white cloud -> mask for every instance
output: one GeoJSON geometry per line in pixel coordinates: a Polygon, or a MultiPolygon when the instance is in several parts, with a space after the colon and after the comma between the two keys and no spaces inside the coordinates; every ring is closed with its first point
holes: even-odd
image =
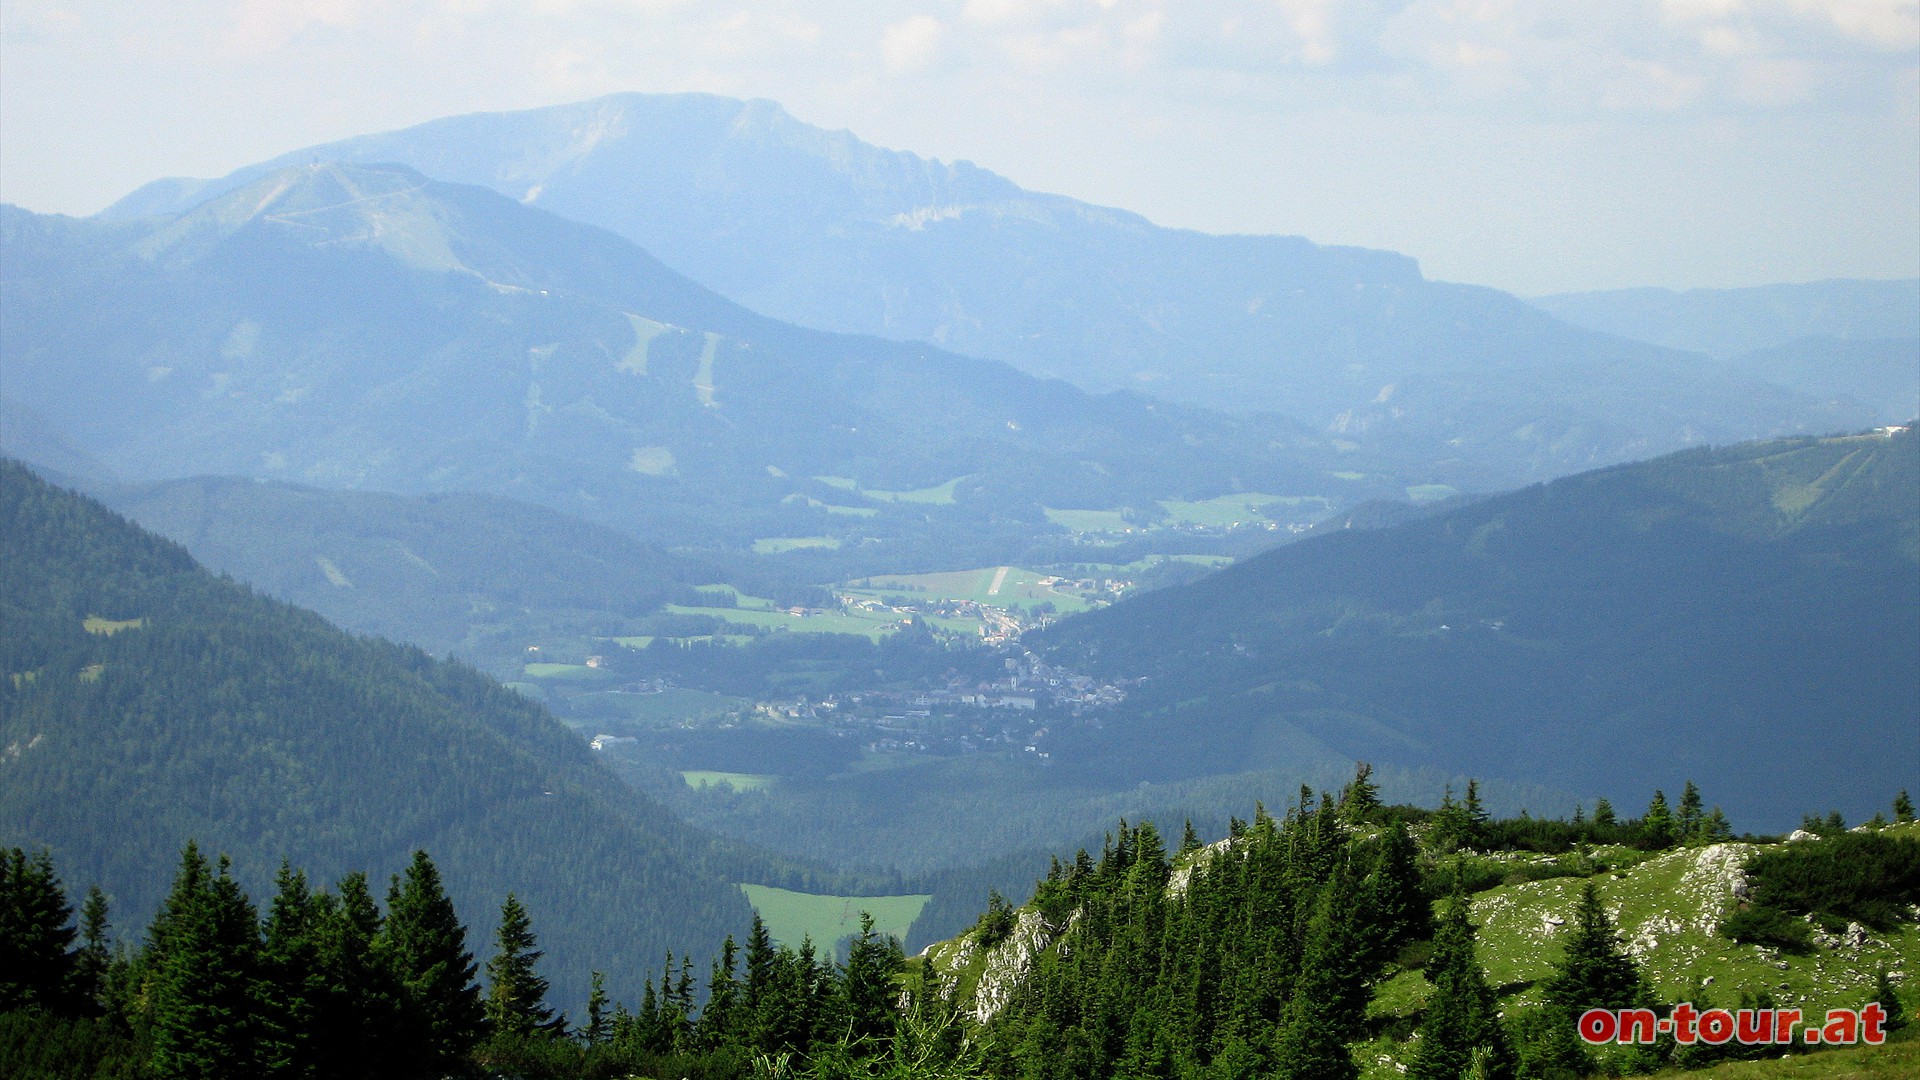
{"type": "Polygon", "coordinates": [[[946,30],[940,20],[928,15],[918,15],[886,27],[882,33],[880,46],[886,71],[891,75],[903,75],[923,71],[932,64],[938,55],[946,30]]]}

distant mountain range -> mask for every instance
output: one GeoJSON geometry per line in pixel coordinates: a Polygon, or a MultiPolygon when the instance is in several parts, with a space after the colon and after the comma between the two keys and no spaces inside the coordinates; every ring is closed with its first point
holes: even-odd
{"type": "Polygon", "coordinates": [[[1344,450],[1277,416],[1236,417],[1119,394],[1101,396],[927,347],[804,330],[755,315],[684,279],[622,239],[472,187],[438,183],[404,168],[322,164],[277,171],[169,220],[83,221],[0,210],[8,274],[0,285],[8,395],[54,431],[129,481],[217,472],[399,493],[474,490],[555,506],[648,538],[715,545],[778,535],[877,540],[925,533],[933,520],[955,538],[1054,530],[1041,506],[1111,507],[1234,491],[1396,493],[1404,483],[1364,450],[1344,450]]]}
{"type": "Polygon", "coordinates": [[[1693,779],[1743,827],[1780,828],[1832,798],[1859,816],[1920,775],[1911,704],[1920,680],[1920,434],[1907,433],[1778,441],[1691,452],[1566,478],[1386,529],[1316,537],[1242,562],[1194,584],[1158,591],[1062,623],[1030,642],[1066,665],[1149,678],[1099,736],[1055,752],[1103,778],[1163,779],[1324,755],[1426,765],[1473,775],[1514,777],[1622,800],[1693,779]]]}
{"type": "Polygon", "coordinates": [[[0,846],[48,847],[74,890],[96,882],[111,896],[116,926],[135,929],[151,920],[187,839],[233,858],[237,875],[259,896],[284,856],[329,884],[347,871],[367,870],[379,887],[420,847],[432,853],[469,927],[469,944],[483,949],[495,910],[512,889],[533,913],[559,1001],[585,1000],[589,965],[614,965],[624,982],[654,968],[665,949],[710,943],[746,925],[749,909],[733,882],[770,865],[694,830],[602,769],[582,741],[538,707],[471,670],[405,647],[342,633],[308,612],[266,599],[198,567],[182,548],[137,528],[88,499],[46,484],[16,462],[0,461],[0,737],[0,846]]]}
{"type": "Polygon", "coordinates": [[[947,165],[800,123],[772,103],[706,96],[625,94],[562,107],[461,117],[305,149],[213,181],[163,180],[140,189],[101,216],[117,222],[171,217],[284,168],[334,160],[404,164],[436,179],[486,186],[513,199],[616,231],[693,278],[757,312],[820,329],[928,342],[1097,390],[1126,388],[1211,407],[1279,412],[1324,437],[1422,463],[1427,480],[1485,491],[1704,442],[1856,428],[1875,418],[1856,405],[1836,405],[1731,374],[1699,357],[1577,329],[1504,292],[1424,280],[1412,259],[1388,252],[1322,247],[1296,237],[1218,236],[1160,228],[1133,214],[1032,192],[966,162],[947,165]]]}
{"type": "Polygon", "coordinates": [[[1882,423],[1896,423],[1920,416],[1920,279],[1896,280],[1836,280],[1735,289],[1672,290],[1649,288],[1545,296],[1533,301],[1541,308],[1577,326],[1675,348],[1702,352],[1724,362],[1728,370],[1823,398],[1840,398],[1868,407],[1882,423]]]}

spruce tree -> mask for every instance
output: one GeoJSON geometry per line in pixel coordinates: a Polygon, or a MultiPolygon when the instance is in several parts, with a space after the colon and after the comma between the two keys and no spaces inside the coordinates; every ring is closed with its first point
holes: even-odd
{"type": "Polygon", "coordinates": [[[95,885],[89,888],[80,916],[80,944],[74,953],[69,996],[78,1012],[85,1016],[98,1016],[104,1011],[110,971],[113,965],[108,901],[104,893],[95,885]]]}
{"type": "Polygon", "coordinates": [[[1404,824],[1395,818],[1372,846],[1372,863],[1361,882],[1355,898],[1360,930],[1365,942],[1366,961],[1376,969],[1394,957],[1401,947],[1432,935],[1431,907],[1423,890],[1418,862],[1418,848],[1404,824]]]}
{"type": "Polygon", "coordinates": [[[1893,802],[1893,809],[1896,823],[1909,823],[1915,819],[1914,805],[1907,791],[1903,789],[1896,796],[1893,802]]]}
{"type": "Polygon", "coordinates": [[[1450,853],[1468,845],[1472,832],[1472,824],[1465,808],[1455,801],[1449,785],[1444,791],[1441,804],[1431,818],[1431,840],[1435,849],[1443,853],[1450,853]]]}
{"type": "Polygon", "coordinates": [[[1377,785],[1371,780],[1372,766],[1366,762],[1358,762],[1355,777],[1342,791],[1339,808],[1343,816],[1350,822],[1364,821],[1381,807],[1377,785]]]}
{"type": "Polygon", "coordinates": [[[1487,840],[1487,830],[1491,820],[1491,815],[1482,802],[1478,790],[1477,780],[1469,778],[1461,808],[1467,826],[1466,841],[1470,847],[1484,847],[1487,840]]]}
{"type": "Polygon", "coordinates": [[[724,940],[721,954],[712,964],[706,1005],[702,1008],[697,1027],[698,1043],[708,1050],[732,1044],[740,1027],[741,988],[736,976],[738,949],[730,933],[724,940]]]}
{"type": "Polygon", "coordinates": [[[529,915],[514,893],[509,892],[503,905],[495,940],[496,952],[485,968],[489,984],[485,1010],[494,1037],[517,1041],[537,1033],[552,1033],[557,1026],[553,1010],[543,1005],[549,983],[534,970],[543,952],[537,949],[529,915]]]}
{"type": "Polygon", "coordinates": [[[1675,831],[1680,843],[1693,843],[1703,838],[1706,819],[1701,794],[1693,781],[1689,779],[1685,783],[1675,823],[1675,831]]]}
{"type": "Polygon", "coordinates": [[[618,1016],[610,1017],[608,1013],[608,997],[604,985],[604,973],[594,969],[590,976],[590,992],[587,1004],[587,1024],[580,1032],[580,1036],[589,1047],[598,1046],[608,1041],[618,1016]]]}
{"type": "Polygon", "coordinates": [[[1610,828],[1617,823],[1616,813],[1608,800],[1603,797],[1598,799],[1597,798],[1592,821],[1597,828],[1610,828]]]}
{"type": "Polygon", "coordinates": [[[1281,1025],[1273,1060],[1279,1076],[1307,1080],[1351,1080],[1359,1074],[1346,1045],[1362,1036],[1372,969],[1362,930],[1357,924],[1356,890],[1350,869],[1342,867],[1321,892],[1281,1025]]]}
{"type": "Polygon", "coordinates": [[[1565,1009],[1573,1018],[1592,1008],[1620,1009],[1644,1005],[1648,995],[1636,963],[1623,951],[1592,880],[1588,880],[1575,907],[1573,923],[1562,958],[1556,963],[1554,973],[1541,985],[1542,997],[1547,1003],[1565,1009]]]}
{"type": "Polygon", "coordinates": [[[872,915],[862,912],[859,923],[859,931],[850,944],[843,982],[844,1009],[850,1041],[871,1040],[877,1047],[886,1044],[893,1036],[895,987],[894,977],[904,964],[901,947],[896,939],[874,933],[872,915]]]}
{"type": "Polygon", "coordinates": [[[1577,902],[1562,956],[1554,965],[1554,973],[1541,983],[1542,1008],[1522,1021],[1521,1029],[1523,1044],[1521,1057],[1532,1074],[1547,1076],[1581,1076],[1594,1070],[1593,1052],[1576,1036],[1578,1018],[1590,1008],[1620,1009],[1643,1006],[1652,1000],[1634,961],[1621,950],[1613,926],[1598,898],[1596,885],[1589,879],[1577,902]]]}
{"type": "Polygon", "coordinates": [[[1641,834],[1645,843],[1657,850],[1672,847],[1676,840],[1674,819],[1663,791],[1657,789],[1641,823],[1641,834]]]}
{"type": "Polygon", "coordinates": [[[453,1070],[481,1035],[485,1017],[478,986],[473,982],[477,969],[465,943],[465,930],[443,889],[437,870],[425,851],[416,851],[403,879],[396,876],[391,886],[378,952],[400,989],[402,1026],[395,1051],[399,1060],[420,1075],[440,1075],[453,1070]]]}
{"type": "Polygon", "coordinates": [[[276,894],[267,913],[261,959],[263,997],[259,1004],[263,1025],[261,1055],[263,1068],[279,1076],[302,1077],[314,1075],[315,1063],[310,1044],[315,1018],[328,989],[319,960],[321,908],[312,896],[303,873],[292,869],[284,859],[276,878],[276,894]]]}
{"type": "Polygon", "coordinates": [[[1466,898],[1457,890],[1448,902],[1435,935],[1429,970],[1434,989],[1426,1007],[1407,1074],[1415,1080],[1458,1080],[1475,1061],[1475,1050],[1485,1050],[1482,1067],[1490,1080],[1505,1080],[1513,1075],[1513,1054],[1499,1017],[1497,1003],[1478,961],[1466,898]]]}
{"type": "Polygon", "coordinates": [[[320,893],[314,899],[315,962],[323,976],[324,989],[314,1006],[311,1046],[319,1075],[326,1077],[405,1076],[405,1054],[401,1051],[404,997],[398,978],[380,950],[384,922],[362,871],[345,876],[337,886],[337,894],[320,893]]]}
{"type": "Polygon", "coordinates": [[[1886,967],[1883,963],[1876,971],[1875,991],[1872,1000],[1880,1005],[1886,1016],[1883,1028],[1889,1034],[1904,1028],[1911,1022],[1905,1011],[1905,1007],[1893,984],[1886,967]]]}
{"type": "Polygon", "coordinates": [[[163,927],[151,961],[149,993],[153,1069],[162,1077],[190,1077],[199,1080],[248,1080],[272,1072],[273,1063],[260,1061],[262,1034],[259,926],[255,909],[230,874],[230,862],[223,856],[212,873],[195,846],[189,843],[173,890],[156,925],[163,927]]]}
{"type": "Polygon", "coordinates": [[[74,959],[67,953],[76,933],[69,924],[72,914],[48,854],[42,851],[30,856],[17,847],[0,854],[0,1012],[31,1008],[64,1012],[74,959]]]}

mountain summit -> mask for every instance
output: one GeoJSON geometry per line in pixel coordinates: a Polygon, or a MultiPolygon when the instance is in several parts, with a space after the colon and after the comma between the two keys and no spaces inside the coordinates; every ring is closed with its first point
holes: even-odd
{"type": "Polygon", "coordinates": [[[485,186],[516,200],[620,233],[680,271],[751,309],[808,327],[932,343],[1096,390],[1128,388],[1213,407],[1277,411],[1335,439],[1430,460],[1436,481],[1486,490],[1709,441],[1858,427],[1872,418],[1725,372],[1700,357],[1574,328],[1504,292],[1424,280],[1412,259],[1389,252],[1320,246],[1298,237],[1218,236],[1158,227],[1137,215],[1025,190],[982,168],[886,150],[799,122],[772,103],[695,95],[622,94],[570,106],[458,117],[300,151],[214,181],[159,181],[106,211],[110,221],[177,212],[280,168],[323,160],[402,163],[438,179],[485,186]]]}

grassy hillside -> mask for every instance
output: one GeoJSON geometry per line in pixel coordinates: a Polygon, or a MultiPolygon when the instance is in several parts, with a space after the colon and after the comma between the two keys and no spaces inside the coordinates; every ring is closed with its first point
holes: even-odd
{"type": "MultiPolygon", "coordinates": [[[[1900,907],[1899,913],[1872,927],[1818,909],[1790,914],[1809,933],[1804,948],[1731,940],[1725,926],[1734,913],[1781,900],[1779,856],[1812,854],[1841,834],[1798,835],[1791,841],[1696,842],[1670,849],[1647,843],[1636,822],[1567,845],[1545,839],[1596,827],[1519,821],[1494,822],[1483,835],[1498,851],[1451,850],[1442,814],[1411,811],[1420,877],[1427,895],[1445,897],[1454,881],[1465,881],[1478,967],[1516,1044],[1544,1004],[1578,923],[1581,892],[1593,884],[1619,954],[1629,958],[1656,1008],[1687,1001],[1700,1010],[1761,1004],[1824,1019],[1829,1009],[1854,1009],[1878,997],[1877,981],[1884,972],[1904,999],[1898,1015],[1909,1022],[1888,1047],[1819,1050],[1797,1042],[1788,1061],[1729,1063],[1703,1075],[1738,1077],[1903,1075],[1916,1054],[1912,973],[1920,970],[1920,933],[1911,904],[1920,893],[1920,823],[1872,824],[1864,830],[1886,845],[1907,847],[1904,871],[1869,892],[1900,907]],[[1519,835],[1541,852],[1506,846],[1519,835]]],[[[1326,865],[1335,877],[1348,850],[1357,865],[1382,833],[1377,811],[1350,816],[1350,803],[1329,800],[1278,822],[1237,823],[1230,839],[1163,857],[1147,825],[1110,834],[1097,864],[1082,856],[1057,863],[1031,904],[982,919],[964,935],[931,945],[920,957],[960,1010],[996,1038],[1003,1070],[1032,1065],[1032,1031],[1039,1026],[1069,1054],[1089,1052],[1084,1039],[1102,1006],[1065,1010],[1057,997],[1063,987],[1112,986],[1107,972],[1128,969],[1146,984],[1135,994],[1134,1033],[1145,1023],[1167,1033],[1195,1023],[1217,1035],[1201,1056],[1226,1054],[1222,1039],[1274,1040],[1291,1011],[1237,1028],[1228,1018],[1244,1008],[1233,972],[1260,951],[1257,926],[1233,918],[1244,905],[1314,935],[1292,896],[1309,887],[1287,869],[1326,865]],[[1184,985],[1179,943],[1222,932],[1248,940],[1209,950],[1199,963],[1223,983],[1216,994],[1184,985]],[[1157,879],[1164,896],[1150,904],[1140,890],[1157,879]]],[[[1351,1050],[1361,1076],[1381,1080],[1405,1075],[1420,1045],[1413,1037],[1437,1001],[1434,943],[1416,940],[1363,967],[1371,986],[1351,1050]]],[[[1636,1067],[1667,1061],[1699,1068],[1730,1057],[1780,1058],[1784,1048],[1678,1048],[1669,1040],[1636,1067]]],[[[1356,893],[1362,911],[1383,910],[1369,876],[1356,893]]],[[[1445,899],[1436,899],[1433,917],[1444,922],[1445,899]]]]}

